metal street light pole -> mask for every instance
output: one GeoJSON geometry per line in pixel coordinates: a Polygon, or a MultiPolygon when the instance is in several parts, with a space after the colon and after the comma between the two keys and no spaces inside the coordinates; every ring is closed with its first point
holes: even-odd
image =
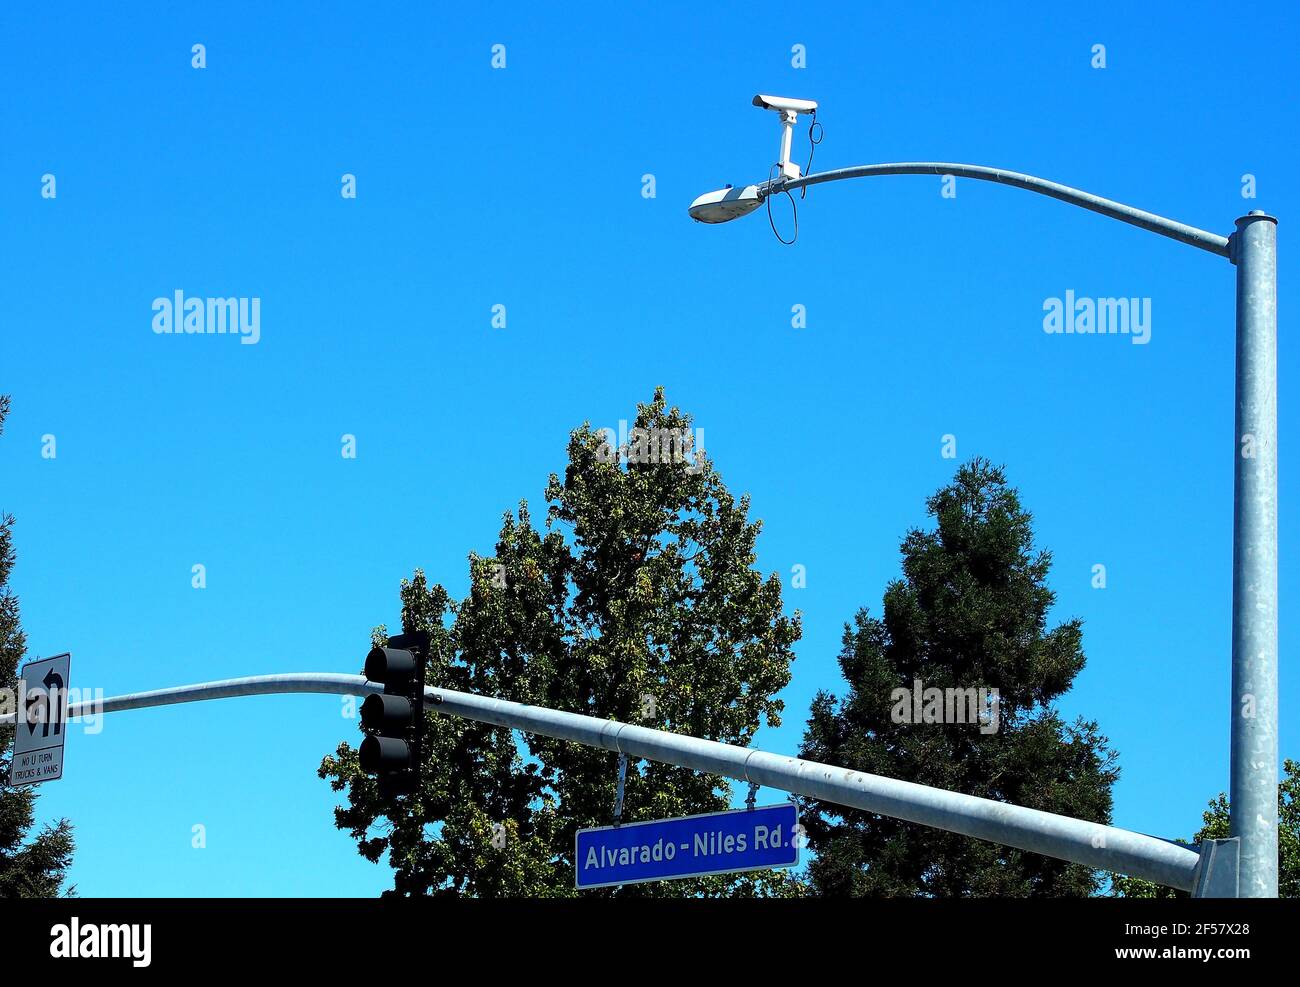
{"type": "Polygon", "coordinates": [[[1276,220],[1259,211],[1238,219],[1231,258],[1237,267],[1236,411],[1234,509],[1231,770],[1230,794],[1231,835],[1240,839],[1239,894],[1243,897],[1276,897],[1278,892],[1277,771],[1278,749],[1278,623],[1277,412],[1276,361],[1277,321],[1276,220]]]}
{"type": "Polygon", "coordinates": [[[985,166],[940,162],[905,162],[859,166],[794,178],[779,177],[758,186],[702,196],[692,204],[691,216],[707,223],[726,222],[754,210],[767,197],[809,186],[851,178],[914,174],[966,177],[1037,192],[1224,257],[1237,267],[1233,603],[1230,786],[1231,835],[1239,840],[1238,894],[1242,897],[1277,897],[1278,882],[1277,786],[1278,714],[1276,307],[1276,219],[1257,210],[1237,220],[1235,234],[1225,237],[1045,179],[985,166]]]}

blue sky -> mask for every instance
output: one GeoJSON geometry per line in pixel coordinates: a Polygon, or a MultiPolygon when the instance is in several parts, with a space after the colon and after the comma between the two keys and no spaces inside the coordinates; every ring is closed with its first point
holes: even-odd
{"type": "MultiPolygon", "coordinates": [[[[807,566],[807,588],[786,593],[805,618],[782,728],[762,731],[759,747],[793,753],[814,692],[842,687],[835,662],[843,623],[898,574],[898,542],[954,468],[940,442],[1005,463],[1055,560],[1056,618],[1082,617],[1089,661],[1064,709],[1096,718],[1121,755],[1115,823],[1162,836],[1189,835],[1228,774],[1234,271],[1224,260],[1038,196],[964,180],[944,199],[938,178],[893,177],[814,188],[801,204],[799,244],[781,247],[761,214],[718,228],[692,224],[685,207],[701,191],[765,179],[779,142],[776,118],[748,105],[759,90],[818,99],[825,131],[814,170],[896,160],[957,160],[1034,173],[1225,234],[1251,208],[1281,216],[1281,433],[1290,434],[1296,347],[1285,327],[1297,300],[1288,221],[1299,216],[1294,6],[1082,8],[774,5],[601,7],[598,16],[529,5],[156,4],[123,9],[54,5],[0,11],[0,288],[4,296],[0,386],[15,402],[0,448],[0,507],[18,516],[15,577],[32,656],[72,651],[73,685],[122,692],[274,670],[358,671],[373,624],[398,622],[397,583],[418,566],[459,594],[469,551],[489,552],[503,512],[526,496],[539,514],[547,473],[562,468],[567,431],[584,421],[616,428],[658,384],[704,428],[706,448],[732,489],[751,493],[765,572],[807,566]],[[155,335],[151,303],[175,292],[261,298],[261,338],[155,335]],[[1043,302],[1065,294],[1151,298],[1151,339],[1044,334],[1043,302]],[[340,456],[342,434],[357,436],[357,459],[340,456]],[[207,566],[207,589],[191,588],[193,564],[207,566]],[[806,305],[807,328],[791,328],[792,305],[806,305]],[[344,173],[356,175],[357,198],[339,195],[344,173]],[[193,44],[206,45],[207,68],[191,68],[193,44]],[[1107,566],[1107,589],[1090,586],[1095,563],[1107,566]],[[506,305],[507,328],[491,328],[492,306],[506,305]],[[57,198],[41,198],[42,175],[55,175],[57,198]],[[1106,68],[1091,68],[1093,45],[1106,45],[1106,68]],[[56,436],[57,459],[40,456],[45,434],[56,436]],[[491,68],[494,44],[506,45],[506,68],[491,68]]],[[[391,883],[331,822],[336,796],[313,773],[322,755],[356,732],[334,697],[258,698],[110,715],[100,735],[70,737],[65,778],[41,791],[40,816],[73,818],[79,847],[72,875],[82,895],[372,895],[391,883]],[[207,849],[191,848],[192,826],[206,826],[207,849]]],[[[1282,752],[1300,758],[1290,623],[1282,621],[1282,752]]],[[[1294,461],[1281,457],[1282,559],[1293,557],[1294,461]]],[[[1282,566],[1281,599],[1294,598],[1297,568],[1282,566]]]]}

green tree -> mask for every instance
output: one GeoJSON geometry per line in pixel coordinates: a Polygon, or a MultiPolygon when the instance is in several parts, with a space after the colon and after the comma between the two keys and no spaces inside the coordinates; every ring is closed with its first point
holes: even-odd
{"type": "MultiPolygon", "coordinates": [[[[0,783],[0,898],[34,898],[55,897],[60,894],[74,849],[72,826],[65,818],[33,835],[36,796],[34,787],[14,788],[0,783]]],[[[16,704],[17,672],[25,653],[25,637],[20,627],[18,600],[7,585],[16,557],[12,542],[13,516],[0,511],[0,691],[0,712],[13,712],[16,704]]],[[[0,780],[9,777],[14,726],[0,726],[0,780]]],[[[0,435],[10,407],[10,398],[0,394],[0,435]]]]}
{"type": "MultiPolygon", "coordinates": [[[[1109,822],[1116,757],[1092,721],[1064,722],[1054,705],[1085,664],[1080,622],[1074,619],[1046,629],[1054,594],[1046,587],[1051,555],[1033,547],[1032,519],[998,467],[977,459],[959,468],[953,481],[926,502],[935,529],[910,531],[902,543],[902,577],[887,585],[881,620],[859,611],[852,629],[846,624],[839,664],[849,689],[842,701],[822,691],[813,703],[801,753],[807,759],[1099,822],[1109,822]],[[899,722],[915,718],[911,698],[919,683],[925,689],[997,690],[997,702],[978,709],[988,723],[899,722]]],[[[909,896],[1082,896],[1094,893],[1100,878],[1087,867],[816,800],[806,801],[804,822],[816,857],[808,869],[813,891],[826,896],[900,897],[909,896]]]]}
{"type": "MultiPolygon", "coordinates": [[[[457,603],[419,571],[400,586],[403,628],[429,631],[433,640],[428,682],[436,685],[745,745],[763,721],[777,726],[783,706],[775,694],[789,682],[793,644],[800,635],[799,614],[784,615],[780,582],[754,569],[759,522],[749,520],[749,499],[732,497],[704,452],[694,444],[691,418],[665,404],[661,388],[649,404],[641,405],[624,447],[586,423],[571,434],[564,476],[552,475],[545,493],[549,507],[544,529],[535,526],[526,503],[506,515],[492,556],[469,556],[469,594],[457,603]]],[[[346,742],[323,760],[319,773],[348,798],[336,811],[336,824],[352,834],[365,858],[378,862],[387,849],[396,894],[572,896],[574,831],[612,820],[617,756],[611,752],[431,714],[426,731],[425,783],[417,798],[381,803],[374,781],[359,772],[356,751],[346,742]]],[[[628,766],[624,821],[715,811],[728,805],[731,789],[726,780],[667,765],[632,761],[628,766]]],[[[794,893],[797,885],[770,871],[751,874],[592,891],[592,895],[762,895],[794,893]]]]}
{"type": "MultiPolygon", "coordinates": [[[[1288,758],[1284,763],[1284,775],[1278,789],[1279,833],[1279,898],[1300,898],[1300,762],[1288,758]]],[[[1110,891],[1112,896],[1132,898],[1188,898],[1190,893],[1128,876],[1112,875],[1110,891]]],[[[1203,824],[1190,843],[1197,844],[1209,839],[1227,839],[1230,835],[1230,803],[1226,793],[1220,793],[1209,805],[1202,818],[1203,824]]]]}

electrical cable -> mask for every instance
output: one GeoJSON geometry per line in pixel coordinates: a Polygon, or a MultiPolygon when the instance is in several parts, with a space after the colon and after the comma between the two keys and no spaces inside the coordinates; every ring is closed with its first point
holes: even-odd
{"type": "MultiPolygon", "coordinates": [[[[796,201],[788,190],[782,189],[791,202],[794,225],[793,237],[789,240],[785,240],[777,230],[771,209],[771,202],[772,196],[769,194],[764,197],[770,226],[778,241],[785,245],[791,245],[796,242],[798,235],[798,218],[797,214],[798,208],[796,201]]],[[[769,183],[773,180],[776,171],[781,164],[778,162],[773,164],[769,172],[769,183]]]]}
{"type": "MultiPolygon", "coordinates": [[[[816,121],[816,109],[811,113],[811,120],[808,133],[810,148],[807,166],[804,170],[804,176],[811,174],[811,166],[816,146],[821,143],[824,138],[824,128],[816,121]],[[818,134],[814,137],[815,128],[818,134]]],[[[806,197],[808,186],[804,185],[801,191],[801,199],[806,197]]]]}
{"type": "MultiPolygon", "coordinates": [[[[794,231],[791,240],[784,239],[776,228],[771,209],[771,194],[764,196],[769,224],[778,241],[785,245],[793,245],[798,237],[798,204],[789,191],[782,189],[791,202],[794,231]]],[[[824,128],[816,121],[816,112],[814,109],[808,132],[810,149],[807,165],[803,172],[805,176],[811,174],[811,167],[816,147],[824,138],[824,128]]],[[[770,169],[768,182],[770,186],[781,163],[777,162],[770,169]]],[[[800,200],[806,197],[808,186],[804,185],[801,190],[800,200]]]]}

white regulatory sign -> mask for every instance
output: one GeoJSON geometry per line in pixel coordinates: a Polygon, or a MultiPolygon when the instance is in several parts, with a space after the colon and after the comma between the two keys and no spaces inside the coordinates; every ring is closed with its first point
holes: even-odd
{"type": "Polygon", "coordinates": [[[10,784],[15,787],[56,780],[62,777],[70,667],[70,653],[30,662],[23,667],[19,684],[14,753],[11,765],[10,784]]]}

